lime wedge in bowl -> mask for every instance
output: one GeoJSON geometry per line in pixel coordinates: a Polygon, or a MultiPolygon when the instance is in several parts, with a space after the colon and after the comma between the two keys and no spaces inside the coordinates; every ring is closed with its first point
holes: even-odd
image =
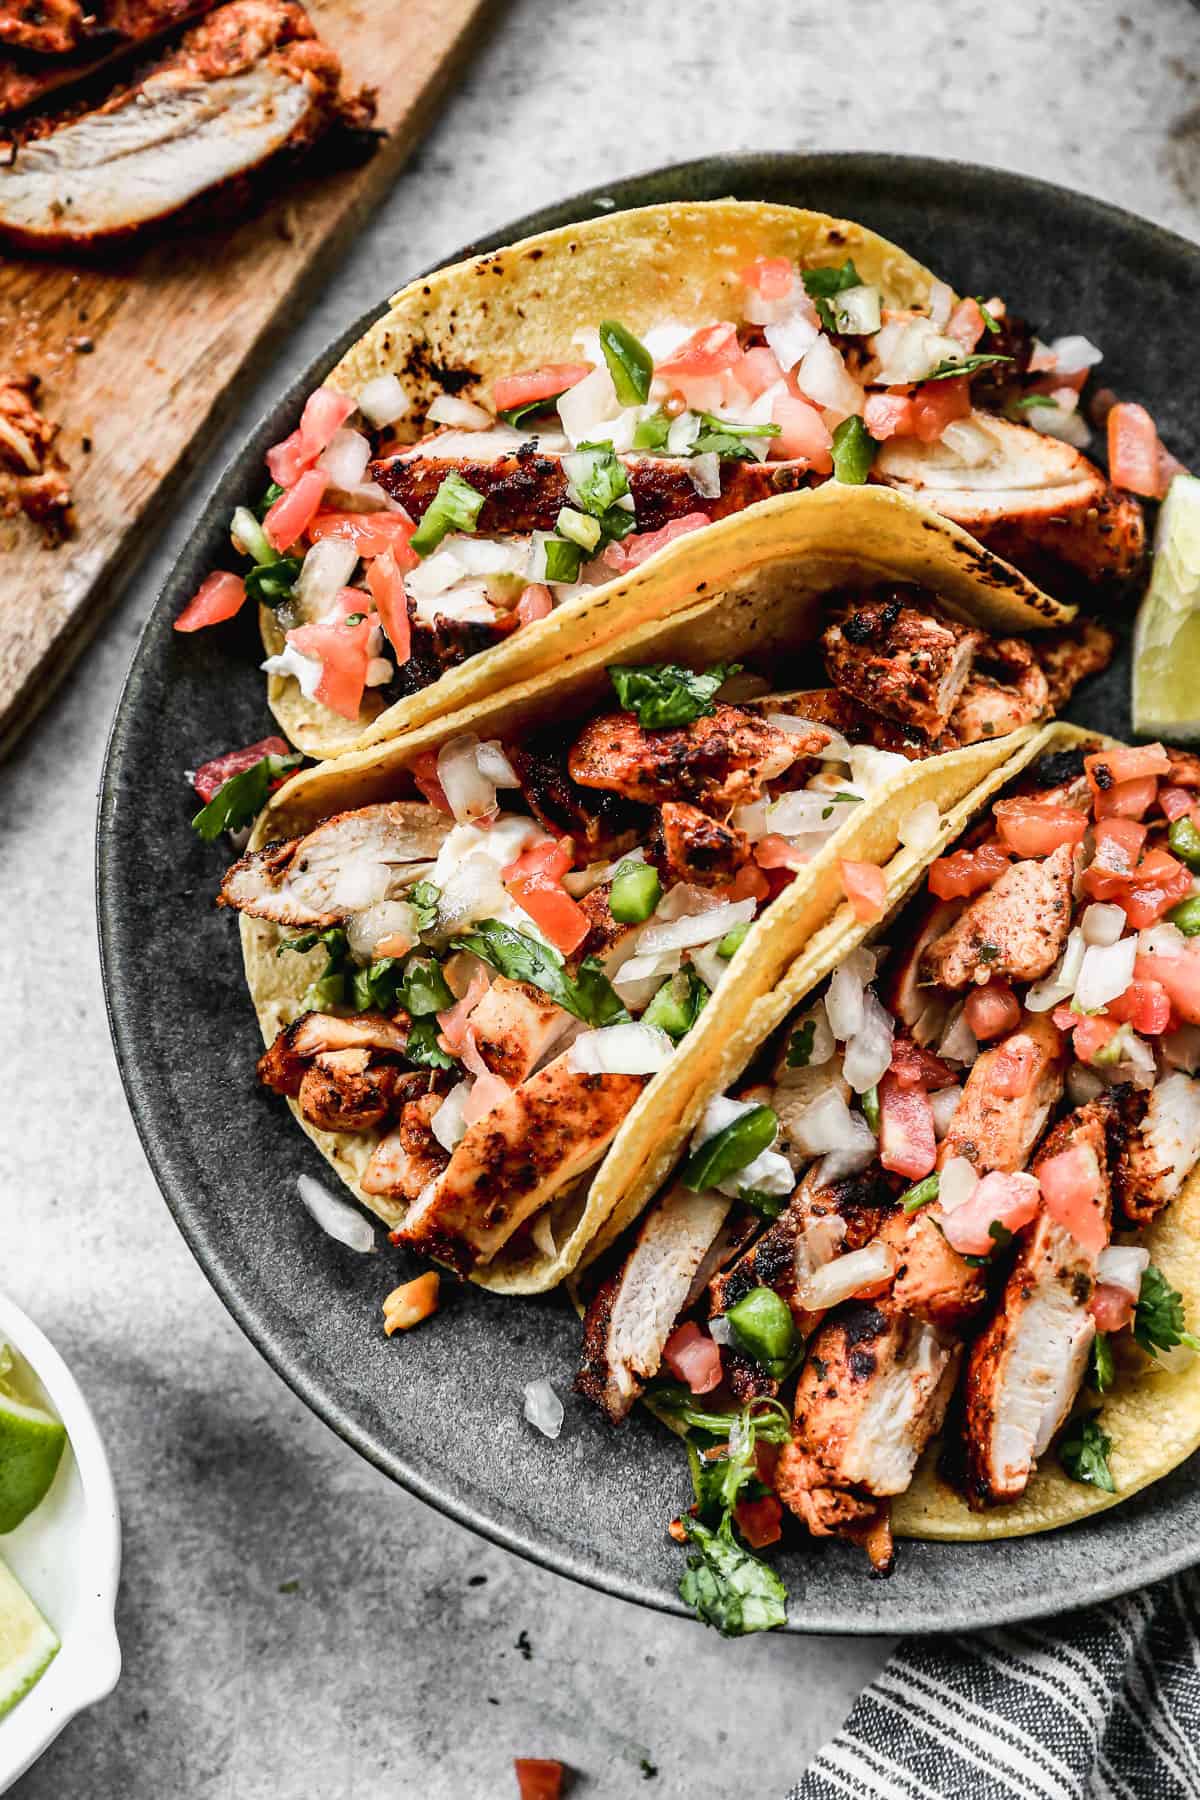
{"type": "Polygon", "coordinates": [[[0,1344],[0,1535],[14,1530],[44,1499],[54,1479],[68,1436],[63,1423],[19,1390],[19,1380],[12,1355],[7,1346],[0,1344]]]}
{"type": "Polygon", "coordinates": [[[38,1681],[60,1648],[59,1639],[7,1566],[0,1560],[0,1719],[20,1701],[38,1681]]]}
{"type": "Polygon", "coordinates": [[[1200,479],[1181,473],[1174,478],[1162,506],[1156,536],[1152,579],[1138,614],[1134,637],[1133,722],[1137,735],[1188,740],[1200,739],[1200,479]]]}

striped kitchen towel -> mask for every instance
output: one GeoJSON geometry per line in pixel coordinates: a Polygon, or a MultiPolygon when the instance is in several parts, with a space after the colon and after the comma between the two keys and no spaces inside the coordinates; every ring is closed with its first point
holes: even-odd
{"type": "Polygon", "coordinates": [[[841,1732],[820,1752],[787,1800],[1074,1800],[1197,1800],[1200,1795],[1200,1572],[1192,1571],[1131,1597],[1036,1624],[970,1636],[909,1639],[902,1643],[879,1676],[858,1698],[841,1732]]]}

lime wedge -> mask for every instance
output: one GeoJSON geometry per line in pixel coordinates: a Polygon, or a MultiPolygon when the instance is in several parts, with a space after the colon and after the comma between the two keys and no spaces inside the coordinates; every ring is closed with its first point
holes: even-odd
{"type": "Polygon", "coordinates": [[[1195,740],[1200,737],[1200,479],[1182,473],[1174,478],[1162,506],[1156,537],[1152,579],[1137,618],[1134,641],[1133,722],[1137,734],[1195,740]]]}
{"type": "Polygon", "coordinates": [[[35,1685],[61,1647],[58,1637],[5,1564],[0,1560],[0,1717],[4,1716],[35,1685]]]}
{"type": "Polygon", "coordinates": [[[62,1423],[38,1405],[28,1393],[17,1391],[21,1375],[7,1346],[0,1345],[0,1535],[14,1530],[44,1499],[54,1478],[67,1439],[62,1423]]]}

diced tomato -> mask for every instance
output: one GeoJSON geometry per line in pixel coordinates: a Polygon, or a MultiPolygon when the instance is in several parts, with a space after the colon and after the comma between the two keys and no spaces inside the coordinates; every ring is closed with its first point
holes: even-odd
{"type": "Polygon", "coordinates": [[[1188,951],[1177,956],[1151,955],[1139,955],[1135,962],[1135,981],[1153,981],[1163,987],[1175,1011],[1183,1022],[1194,1025],[1200,1024],[1200,955],[1188,951]]]}
{"type": "Polygon", "coordinates": [[[438,752],[431,749],[421,753],[410,766],[409,771],[417,788],[430,803],[449,816],[453,816],[453,810],[442,787],[438,773],[438,752]]]}
{"type": "Polygon", "coordinates": [[[969,415],[971,406],[967,377],[956,377],[923,384],[917,388],[912,397],[913,434],[921,441],[929,443],[939,440],[948,424],[969,415]]]}
{"type": "Polygon", "coordinates": [[[309,540],[314,543],[330,538],[352,543],[361,557],[370,559],[391,551],[401,571],[419,566],[420,558],[407,547],[416,527],[405,514],[386,512],[362,513],[338,512],[319,512],[308,527],[309,540]]]}
{"type": "Polygon", "coordinates": [[[603,561],[620,573],[626,573],[638,567],[677,538],[708,525],[711,521],[708,514],[697,510],[670,521],[655,532],[630,534],[623,540],[609,544],[603,554],[603,561]]]}
{"type": "Polygon", "coordinates": [[[948,856],[936,859],[930,866],[928,884],[931,894],[942,900],[972,896],[990,886],[1010,865],[1009,855],[1000,845],[986,841],[976,849],[961,849],[948,856]]]}
{"type": "Polygon", "coordinates": [[[263,531],[276,551],[286,551],[298,540],[318,512],[329,479],[324,470],[314,468],[305,472],[270,508],[263,521],[263,531]]]}
{"type": "Polygon", "coordinates": [[[1136,1300],[1127,1290],[1101,1282],[1095,1287],[1088,1307],[1098,1330],[1108,1333],[1124,1330],[1132,1321],[1136,1308],[1136,1300]]]}
{"type": "MultiPolygon", "coordinates": [[[[220,787],[234,776],[252,767],[268,755],[287,756],[291,753],[289,745],[280,736],[271,736],[257,743],[225,753],[206,762],[191,775],[191,785],[205,804],[211,801],[220,787]]],[[[279,777],[280,786],[286,777],[279,777]]]]}
{"type": "Polygon", "coordinates": [[[807,401],[791,393],[783,393],[776,396],[772,409],[772,421],[781,427],[780,434],[770,440],[769,454],[772,458],[802,461],[816,473],[829,473],[832,469],[832,436],[820,413],[807,401]]]}
{"type": "Polygon", "coordinates": [[[735,323],[723,322],[701,328],[693,333],[664,359],[655,365],[655,373],[667,377],[712,376],[734,367],[742,355],[735,323]]]}
{"type": "Polygon", "coordinates": [[[998,1240],[991,1228],[996,1225],[1011,1234],[1036,1218],[1040,1203],[1039,1181],[1026,1172],[1005,1173],[994,1171],[985,1175],[965,1202],[941,1215],[940,1224],[950,1246],[962,1255],[987,1255],[995,1248],[998,1240]]]}
{"type": "Polygon", "coordinates": [[[1082,1063],[1091,1063],[1098,1051],[1104,1047],[1119,1029],[1118,1023],[1106,1015],[1087,1016],[1075,1013],[1067,1005],[1054,1008],[1053,1021],[1060,1030],[1073,1033],[1073,1045],[1075,1057],[1082,1063]]]}
{"type": "Polygon", "coordinates": [[[592,365],[577,363],[544,365],[537,369],[498,380],[493,385],[493,401],[498,412],[518,408],[539,400],[551,400],[576,385],[592,373],[592,365]]]}
{"type": "Polygon", "coordinates": [[[758,1550],[779,1540],[781,1536],[782,1508],[777,1497],[772,1494],[749,1500],[739,1501],[734,1510],[735,1521],[742,1536],[751,1549],[758,1550]]]}
{"type": "Polygon", "coordinates": [[[356,407],[353,399],[323,385],[314,391],[306,402],[298,429],[268,451],[266,459],[273,481],[286,489],[294,486],[304,472],[311,467],[356,407]]]}
{"type": "Polygon", "coordinates": [[[1015,1030],[1021,1019],[1021,1006],[1007,982],[994,980],[981,987],[974,987],[965,1002],[964,1011],[966,1022],[978,1040],[989,1041],[1015,1030]]]}
{"type": "MultiPolygon", "coordinates": [[[[1157,1036],[1171,1029],[1172,1011],[1170,999],[1164,986],[1158,979],[1139,979],[1135,977],[1129,987],[1119,996],[1109,1002],[1106,1009],[1108,1015],[1129,1025],[1142,1036],[1157,1036]]],[[[1146,958],[1145,961],[1154,962],[1156,958],[1146,958]]]]}
{"type": "Polygon", "coordinates": [[[916,1182],[931,1173],[935,1165],[937,1150],[933,1115],[928,1096],[923,1087],[912,1085],[904,1086],[890,1070],[883,1075],[878,1085],[880,1115],[879,1160],[884,1168],[916,1182]]]}
{"type": "Polygon", "coordinates": [[[273,483],[286,489],[294,485],[302,473],[314,463],[319,452],[309,450],[298,428],[279,443],[268,449],[265,460],[273,483]]]}
{"type": "Polygon", "coordinates": [[[1158,794],[1158,808],[1168,822],[1172,822],[1190,813],[1196,801],[1196,794],[1187,788],[1172,785],[1162,787],[1158,794]]]}
{"type": "Polygon", "coordinates": [[[321,661],[322,674],[315,690],[316,699],[339,715],[353,720],[357,718],[362,699],[369,660],[369,640],[378,618],[374,613],[365,613],[363,593],[353,589],[342,589],[337,598],[343,617],[300,627],[287,633],[287,639],[301,654],[321,661]],[[346,623],[350,615],[361,615],[358,624],[346,623]]]}
{"type": "Polygon", "coordinates": [[[694,1321],[687,1321],[674,1330],[664,1346],[663,1359],[673,1374],[695,1394],[706,1394],[719,1386],[723,1375],[720,1348],[694,1321]]]}
{"type": "Polygon", "coordinates": [[[888,1073],[904,1088],[921,1085],[930,1091],[953,1084],[956,1078],[949,1065],[931,1051],[918,1045],[910,1037],[898,1035],[893,1039],[892,1058],[888,1073]]]}
{"type": "Polygon", "coordinates": [[[768,834],[754,844],[753,851],[758,867],[763,870],[788,870],[794,872],[805,865],[809,858],[808,853],[778,834],[768,834]]]}
{"type": "Polygon", "coordinates": [[[390,643],[397,666],[403,666],[411,657],[411,623],[402,574],[393,552],[389,550],[375,557],[368,564],[366,573],[368,585],[384,630],[390,643]]]}
{"type": "Polygon", "coordinates": [[[1107,790],[1097,795],[1094,804],[1094,813],[1097,820],[1113,817],[1140,819],[1153,807],[1157,796],[1158,782],[1154,775],[1146,775],[1117,783],[1107,790]]]}
{"type": "Polygon", "coordinates": [[[993,810],[1001,842],[1020,858],[1045,857],[1064,843],[1073,844],[1081,842],[1088,829],[1087,815],[1079,810],[1052,802],[1018,799],[997,801],[993,810]]]}
{"type": "Polygon", "coordinates": [[[436,1015],[439,1027],[439,1043],[447,1053],[457,1055],[461,1053],[466,1043],[468,1022],[471,1014],[487,992],[490,985],[489,977],[483,969],[477,967],[472,974],[466,992],[450,1007],[436,1015]]]}
{"type": "Polygon", "coordinates": [[[870,393],[865,402],[863,416],[865,427],[872,438],[881,443],[894,436],[915,436],[916,424],[911,398],[894,393],[870,393]]]}
{"type": "Polygon", "coordinates": [[[793,265],[787,257],[757,257],[751,265],[741,270],[741,279],[744,284],[768,300],[782,300],[790,294],[795,277],[793,265]]]}
{"type": "Polygon", "coordinates": [[[1144,855],[1138,865],[1127,892],[1118,897],[1131,927],[1141,929],[1156,923],[1175,905],[1191,893],[1192,878],[1189,870],[1167,852],[1156,848],[1144,855]]]}
{"type": "Polygon", "coordinates": [[[520,625],[527,625],[547,616],[553,611],[553,599],[550,589],[542,583],[529,584],[524,590],[517,607],[517,618],[520,625]]]}
{"type": "Polygon", "coordinates": [[[1095,1153],[1090,1146],[1076,1144],[1041,1162],[1037,1170],[1044,1204],[1051,1218],[1069,1232],[1089,1255],[1097,1256],[1107,1241],[1109,1233],[1103,1206],[1104,1184],[1095,1153]]]}
{"type": "Polygon", "coordinates": [[[1147,827],[1139,822],[1117,817],[1098,822],[1095,828],[1095,854],[1082,879],[1083,890],[1091,899],[1123,902],[1147,836],[1147,827]]]}
{"type": "Polygon", "coordinates": [[[519,1800],[561,1800],[564,1766],[559,1760],[518,1758],[513,1761],[519,1788],[519,1800]]]}
{"type": "Polygon", "coordinates": [[[990,1083],[993,1092],[1003,1098],[1020,1098],[1028,1092],[1034,1077],[1034,1072],[1040,1059],[1038,1050],[1026,1033],[1017,1032],[997,1047],[996,1059],[992,1067],[990,1083]]]}
{"type": "Polygon", "coordinates": [[[755,347],[745,352],[732,371],[732,378],[751,400],[757,399],[767,388],[784,379],[784,373],[774,354],[766,345],[755,347]]]}
{"type": "Polygon", "coordinates": [[[582,943],[590,928],[589,915],[563,888],[562,877],[571,867],[573,861],[571,839],[546,839],[533,845],[501,872],[504,886],[516,904],[531,917],[551,943],[565,955],[570,955],[582,943]]]}
{"type": "Polygon", "coordinates": [[[189,633],[231,618],[239,611],[246,598],[245,587],[242,577],[225,571],[217,571],[208,576],[174,622],[174,630],[189,633]]]}
{"type": "Polygon", "coordinates": [[[1153,418],[1145,408],[1136,403],[1118,402],[1107,415],[1107,436],[1110,478],[1117,485],[1143,497],[1160,498],[1165,491],[1159,438],[1153,418]]]}
{"type": "Polygon", "coordinates": [[[838,864],[843,887],[856,917],[863,922],[873,922],[882,916],[886,906],[887,884],[883,870],[874,864],[840,858],[838,864]]]}
{"type": "Polygon", "coordinates": [[[1085,759],[1085,771],[1094,795],[1098,798],[1116,785],[1147,776],[1162,776],[1170,773],[1170,762],[1166,751],[1160,743],[1137,747],[1119,746],[1090,754],[1085,759]]]}
{"type": "Polygon", "coordinates": [[[771,883],[760,867],[753,863],[746,863],[738,870],[733,879],[720,890],[721,898],[735,901],[750,898],[760,901],[766,899],[771,891],[771,883]]]}
{"type": "Polygon", "coordinates": [[[971,297],[958,302],[945,327],[946,335],[954,339],[968,352],[974,350],[985,329],[984,315],[977,301],[971,297]]]}

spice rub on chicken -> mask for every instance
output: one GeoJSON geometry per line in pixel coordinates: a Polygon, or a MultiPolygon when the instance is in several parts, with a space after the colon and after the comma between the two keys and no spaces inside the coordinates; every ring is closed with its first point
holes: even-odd
{"type": "Polygon", "coordinates": [[[648,803],[686,799],[707,809],[727,809],[759,798],[769,783],[785,773],[800,758],[817,756],[830,740],[828,732],[817,726],[802,734],[789,734],[736,706],[718,703],[712,714],[685,728],[649,730],[640,725],[634,712],[611,713],[589,723],[573,745],[568,764],[572,780],[585,787],[612,790],[632,800],[648,803]]]}
{"type": "Polygon", "coordinates": [[[927,946],[922,957],[922,975],[927,982],[955,992],[994,980],[1032,981],[1046,974],[1058,959],[1070,931],[1075,860],[1075,846],[1064,842],[1042,861],[1030,859],[1013,864],[989,889],[971,902],[944,934],[927,946]]]}
{"type": "Polygon", "coordinates": [[[822,639],[827,669],[838,688],[866,707],[936,738],[946,726],[986,634],[918,610],[898,597],[859,605],[825,630],[822,639]]]}
{"type": "Polygon", "coordinates": [[[327,819],[303,837],[272,844],[244,856],[230,867],[223,880],[217,903],[286,926],[325,928],[413,883],[411,866],[436,857],[448,833],[449,821],[437,808],[420,802],[391,801],[341,812],[327,819]]]}
{"type": "Polygon", "coordinates": [[[13,517],[22,512],[39,527],[47,544],[57,544],[71,528],[71,489],[67,467],[56,447],[59,428],[38,409],[39,379],[31,374],[0,374],[0,517],[13,517]]]}
{"type": "Polygon", "coordinates": [[[31,107],[50,93],[95,73],[100,67],[136,46],[148,47],[152,40],[214,7],[218,0],[101,0],[86,6],[79,0],[7,0],[0,8],[0,51],[13,53],[0,56],[0,115],[31,107]]]}

